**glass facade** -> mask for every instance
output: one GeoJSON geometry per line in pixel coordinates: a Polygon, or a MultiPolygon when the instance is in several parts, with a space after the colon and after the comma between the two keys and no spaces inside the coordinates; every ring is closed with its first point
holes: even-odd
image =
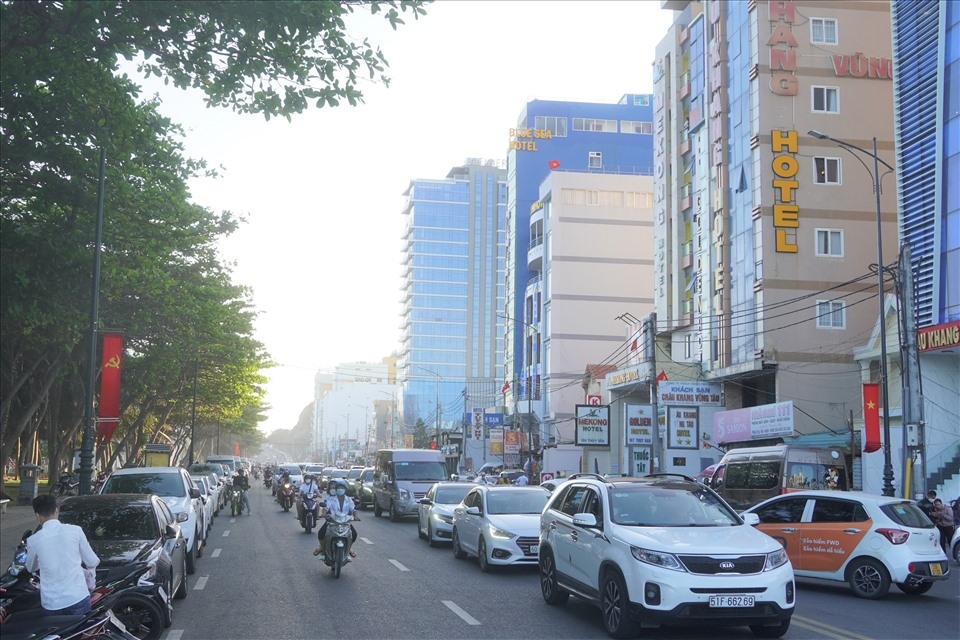
{"type": "Polygon", "coordinates": [[[419,419],[424,421],[430,433],[439,424],[444,428],[460,424],[465,412],[463,393],[470,379],[501,380],[503,373],[502,337],[503,289],[505,260],[506,192],[504,171],[494,166],[469,165],[455,168],[443,179],[417,179],[406,192],[407,204],[403,214],[409,216],[405,234],[403,333],[398,375],[402,388],[400,413],[408,434],[419,419]]]}

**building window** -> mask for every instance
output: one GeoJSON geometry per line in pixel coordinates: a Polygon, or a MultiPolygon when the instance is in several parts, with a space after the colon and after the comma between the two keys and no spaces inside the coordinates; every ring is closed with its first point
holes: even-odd
{"type": "Polygon", "coordinates": [[[838,24],[836,19],[826,18],[810,18],[811,30],[811,42],[819,44],[832,44],[834,45],[838,43],[837,26],[838,24]]]}
{"type": "Polygon", "coordinates": [[[685,335],[684,352],[685,359],[690,360],[693,356],[693,336],[690,334],[685,335]]]}
{"type": "Polygon", "coordinates": [[[648,192],[626,192],[626,205],[628,208],[643,209],[651,209],[653,206],[653,194],[648,192]]]}
{"type": "Polygon", "coordinates": [[[588,157],[588,168],[593,169],[602,169],[602,152],[589,152],[588,157]]]}
{"type": "Polygon", "coordinates": [[[636,134],[641,134],[652,135],[652,122],[622,120],[624,121],[620,121],[620,129],[621,133],[636,134]]]}
{"type": "Polygon", "coordinates": [[[816,229],[816,256],[843,257],[843,234],[842,230],[834,229],[816,229]]]}
{"type": "Polygon", "coordinates": [[[818,113],[839,113],[839,87],[816,86],[812,86],[812,111],[818,113]]]}
{"type": "Polygon", "coordinates": [[[650,102],[650,95],[634,95],[634,106],[649,106],[650,102]]]}
{"type": "Polygon", "coordinates": [[[567,122],[565,117],[536,116],[535,119],[534,129],[549,130],[554,137],[566,137],[567,133],[567,122]]]}
{"type": "Polygon", "coordinates": [[[586,205],[600,205],[600,191],[596,190],[586,190],[586,205]]]}
{"type": "Polygon", "coordinates": [[[814,180],[816,184],[828,184],[837,185],[841,184],[841,169],[840,158],[822,157],[814,157],[814,180]]]}
{"type": "Polygon", "coordinates": [[[837,328],[841,329],[845,327],[845,304],[841,301],[817,301],[817,328],[837,328]]]}
{"type": "Polygon", "coordinates": [[[618,129],[618,124],[617,120],[610,120],[586,118],[573,118],[573,130],[578,131],[607,132],[617,133],[618,129]]]}

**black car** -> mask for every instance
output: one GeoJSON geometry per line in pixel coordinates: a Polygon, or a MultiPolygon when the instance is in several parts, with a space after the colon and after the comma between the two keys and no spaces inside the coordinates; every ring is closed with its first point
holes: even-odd
{"type": "MultiPolygon", "coordinates": [[[[140,563],[154,564],[155,568],[153,581],[162,586],[168,597],[183,599],[187,596],[186,543],[179,524],[167,505],[157,495],[139,494],[98,494],[66,498],[60,505],[59,521],[80,526],[100,561],[97,571],[98,577],[114,568],[140,563]]],[[[170,607],[165,603],[161,608],[166,614],[165,626],[170,624],[170,607]]]]}
{"type": "Polygon", "coordinates": [[[368,505],[372,505],[374,497],[373,490],[373,481],[374,467],[367,467],[362,470],[357,478],[353,480],[356,506],[360,509],[364,509],[368,505]]]}

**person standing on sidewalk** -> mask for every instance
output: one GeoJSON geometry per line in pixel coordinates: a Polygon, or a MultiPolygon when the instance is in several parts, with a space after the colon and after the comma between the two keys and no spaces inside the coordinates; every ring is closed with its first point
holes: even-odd
{"type": "Polygon", "coordinates": [[[34,499],[32,503],[36,518],[40,524],[40,530],[28,539],[26,568],[31,572],[40,571],[40,586],[41,604],[44,615],[83,615],[91,610],[90,594],[84,570],[93,571],[100,561],[92,549],[83,531],[79,526],[61,523],[58,519],[59,509],[56,498],[50,494],[43,494],[34,499]]]}

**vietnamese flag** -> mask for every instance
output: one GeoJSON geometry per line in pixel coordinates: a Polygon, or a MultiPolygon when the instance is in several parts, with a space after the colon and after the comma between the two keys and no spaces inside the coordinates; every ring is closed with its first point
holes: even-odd
{"type": "Polygon", "coordinates": [[[866,453],[875,452],[881,448],[881,441],[879,421],[879,384],[875,383],[863,383],[863,412],[865,431],[865,442],[863,451],[866,453]]]}
{"type": "Polygon", "coordinates": [[[119,419],[122,353],[123,349],[121,334],[103,334],[102,347],[101,386],[98,407],[98,416],[97,441],[110,441],[119,419]]]}

